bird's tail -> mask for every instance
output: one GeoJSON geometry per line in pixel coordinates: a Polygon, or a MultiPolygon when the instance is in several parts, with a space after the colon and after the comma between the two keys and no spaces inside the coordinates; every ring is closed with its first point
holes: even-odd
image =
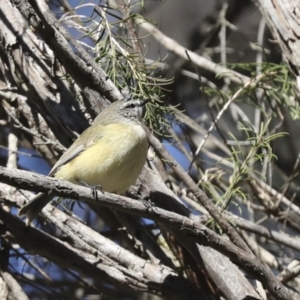
{"type": "Polygon", "coordinates": [[[26,216],[26,225],[29,225],[31,222],[39,213],[43,208],[45,206],[52,200],[53,196],[54,195],[50,194],[39,193],[39,194],[21,208],[18,213],[18,216],[26,216]]]}

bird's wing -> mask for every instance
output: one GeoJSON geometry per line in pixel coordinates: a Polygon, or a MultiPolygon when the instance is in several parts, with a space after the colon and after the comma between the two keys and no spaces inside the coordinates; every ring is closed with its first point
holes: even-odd
{"type": "Polygon", "coordinates": [[[94,127],[90,127],[85,130],[74,142],[66,151],[56,163],[51,170],[49,174],[49,176],[50,176],[54,175],[59,168],[67,163],[76,157],[86,149],[92,145],[98,140],[102,138],[105,131],[103,128],[104,126],[100,125],[92,126],[94,127]],[[84,139],[84,143],[82,142],[84,139]]]}

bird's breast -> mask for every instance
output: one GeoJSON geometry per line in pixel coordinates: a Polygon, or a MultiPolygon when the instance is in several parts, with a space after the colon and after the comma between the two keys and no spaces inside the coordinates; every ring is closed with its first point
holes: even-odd
{"type": "Polygon", "coordinates": [[[55,177],[75,182],[82,181],[90,185],[101,185],[104,191],[119,193],[123,193],[135,182],[141,171],[146,161],[148,145],[146,134],[142,126],[138,125],[112,124],[101,127],[101,138],[97,140],[76,157],[58,170],[55,177]]]}

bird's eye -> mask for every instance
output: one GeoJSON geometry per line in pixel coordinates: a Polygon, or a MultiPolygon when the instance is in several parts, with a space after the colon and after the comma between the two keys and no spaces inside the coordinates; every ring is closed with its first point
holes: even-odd
{"type": "Polygon", "coordinates": [[[129,108],[135,108],[135,104],[130,104],[129,108]]]}

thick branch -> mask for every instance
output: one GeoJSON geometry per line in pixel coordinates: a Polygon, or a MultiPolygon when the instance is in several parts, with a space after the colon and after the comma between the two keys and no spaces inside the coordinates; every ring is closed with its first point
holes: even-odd
{"type": "Polygon", "coordinates": [[[206,195],[197,185],[192,179],[179,164],[174,161],[174,160],[167,151],[162,145],[159,140],[149,133],[148,135],[149,141],[159,155],[166,161],[167,161],[170,166],[182,181],[189,189],[194,195],[197,199],[205,208],[228,235],[232,239],[233,243],[245,251],[251,253],[246,245],[238,234],[227,220],[221,216],[220,212],[217,209],[212,203],[206,195]]]}
{"type": "MultiPolygon", "coordinates": [[[[76,270],[85,276],[91,278],[101,286],[102,283],[112,283],[116,285],[121,289],[130,289],[142,291],[148,291],[155,294],[164,295],[172,299],[181,299],[185,289],[180,290],[184,285],[182,279],[175,273],[171,270],[160,265],[152,265],[145,261],[144,264],[144,269],[151,273],[151,278],[145,278],[142,273],[137,270],[127,270],[103,255],[100,256],[77,249],[71,246],[67,243],[63,243],[57,239],[33,227],[28,227],[20,220],[0,208],[0,234],[2,239],[8,242],[20,244],[23,248],[31,250],[38,254],[47,258],[63,268],[68,269],[76,270]],[[174,293],[174,286],[179,288],[174,293]]],[[[189,284],[184,288],[189,288],[191,299],[199,299],[200,295],[196,293],[189,284]]]]}
{"type": "Polygon", "coordinates": [[[282,54],[284,59],[290,67],[291,70],[297,75],[299,75],[300,67],[300,55],[299,51],[300,45],[300,30],[299,21],[300,17],[299,0],[255,0],[262,14],[265,18],[272,33],[282,51],[282,54]]]}
{"type": "Polygon", "coordinates": [[[218,235],[200,223],[174,213],[166,211],[157,207],[150,208],[142,202],[114,194],[104,193],[98,191],[96,200],[91,189],[66,182],[20,170],[10,170],[0,166],[0,181],[21,188],[37,190],[44,192],[50,191],[59,196],[85,200],[88,202],[96,203],[152,219],[169,227],[177,229],[180,234],[194,239],[202,245],[209,246],[222,253],[234,261],[240,266],[261,281],[269,291],[273,295],[279,299],[291,299],[287,289],[278,281],[272,272],[261,264],[253,255],[246,252],[231,243],[229,240],[218,235]]]}

